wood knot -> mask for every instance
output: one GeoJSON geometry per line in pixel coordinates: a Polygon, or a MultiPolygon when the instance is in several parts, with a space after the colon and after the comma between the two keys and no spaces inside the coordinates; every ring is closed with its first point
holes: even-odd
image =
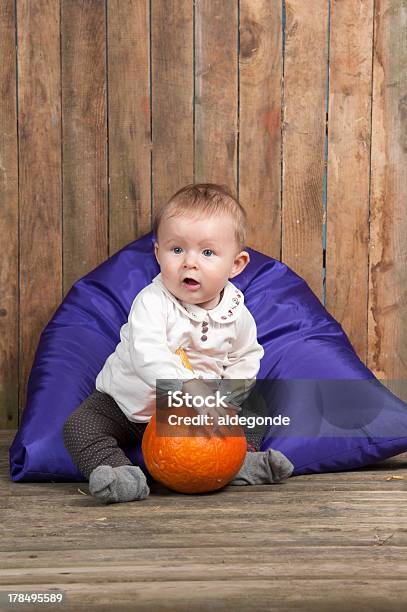
{"type": "Polygon", "coordinates": [[[260,24],[250,19],[245,19],[240,28],[240,56],[242,60],[246,61],[253,57],[259,49],[261,37],[262,28],[260,24]]]}

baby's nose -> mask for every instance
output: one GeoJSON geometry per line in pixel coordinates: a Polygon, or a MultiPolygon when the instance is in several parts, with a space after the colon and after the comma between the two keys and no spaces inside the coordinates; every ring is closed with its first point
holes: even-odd
{"type": "Polygon", "coordinates": [[[187,253],[185,256],[183,265],[185,269],[186,268],[191,267],[196,267],[196,259],[195,255],[191,254],[192,253],[187,253]]]}

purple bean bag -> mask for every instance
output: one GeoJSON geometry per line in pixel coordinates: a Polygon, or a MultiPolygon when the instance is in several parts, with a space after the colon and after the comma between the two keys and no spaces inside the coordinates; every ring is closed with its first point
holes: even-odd
{"type": "MultiPolygon", "coordinates": [[[[290,417],[290,425],[272,424],[263,441],[262,450],[272,447],[283,452],[295,465],[294,475],[355,469],[407,451],[407,405],[385,388],[359,360],[341,327],[327,312],[305,282],[284,264],[249,248],[251,261],[242,274],[232,280],[245,294],[245,302],[257,322],[259,341],[265,349],[258,378],[259,387],[270,415],[290,417]]],[[[153,234],[149,233],[128,245],[90,273],[76,282],[42,333],[28,383],[27,402],[20,427],[10,449],[10,474],[13,481],[85,481],[73,464],[63,444],[62,428],[70,413],[93,391],[97,374],[120,340],[119,330],[126,321],[132,302],[139,291],[152,281],[160,270],[153,254],[153,234]]],[[[139,446],[123,449],[132,461],[136,460],[146,472],[139,446]]]]}

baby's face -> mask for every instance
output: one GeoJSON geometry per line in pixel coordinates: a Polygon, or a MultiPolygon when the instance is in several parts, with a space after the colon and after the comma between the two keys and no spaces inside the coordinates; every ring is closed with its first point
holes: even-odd
{"type": "Polygon", "coordinates": [[[163,282],[167,289],[179,299],[187,303],[196,304],[206,309],[214,308],[219,303],[220,293],[229,279],[239,274],[249,262],[249,254],[245,251],[239,251],[236,241],[232,219],[228,216],[192,217],[184,215],[172,218],[164,218],[161,222],[155,246],[155,255],[160,265],[163,282]]]}

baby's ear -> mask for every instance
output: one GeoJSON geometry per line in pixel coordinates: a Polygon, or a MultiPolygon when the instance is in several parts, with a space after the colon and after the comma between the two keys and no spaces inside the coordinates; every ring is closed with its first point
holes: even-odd
{"type": "Polygon", "coordinates": [[[228,278],[233,278],[240,274],[246,267],[249,264],[250,260],[250,256],[248,252],[246,251],[242,251],[236,256],[232,269],[231,274],[228,278]]]}
{"type": "Polygon", "coordinates": [[[157,242],[154,242],[154,253],[157,260],[159,263],[158,254],[159,246],[157,242]]]}

